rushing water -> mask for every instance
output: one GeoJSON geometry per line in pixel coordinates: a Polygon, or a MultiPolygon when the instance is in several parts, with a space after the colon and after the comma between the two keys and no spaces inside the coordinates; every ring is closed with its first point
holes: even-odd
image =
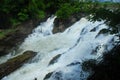
{"type": "MultiPolygon", "coordinates": [[[[113,47],[114,39],[115,36],[114,35],[106,34],[99,34],[100,30],[104,29],[108,29],[108,28],[104,23],[104,21],[98,22],[91,22],[84,18],[83,18],[64,31],[65,32],[53,34],[52,31],[54,24],[53,25],[54,19],[57,17],[51,17],[45,22],[40,24],[37,28],[33,30],[33,33],[29,35],[21,45],[18,51],[20,51],[19,55],[25,51],[30,50],[37,52],[37,56],[33,58],[33,60],[25,64],[20,68],[14,72],[7,76],[2,79],[3,80],[48,80],[85,80],[89,74],[88,72],[84,72],[81,67],[81,62],[86,59],[96,59],[102,56],[102,53],[106,51],[111,49],[113,47]],[[45,77],[47,74],[48,79],[45,79],[45,77]]],[[[1,58],[4,60],[7,58],[13,57],[11,56],[1,58]]]]}

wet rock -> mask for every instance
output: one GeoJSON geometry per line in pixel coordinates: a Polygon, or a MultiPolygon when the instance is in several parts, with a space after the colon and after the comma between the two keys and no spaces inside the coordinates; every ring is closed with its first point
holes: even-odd
{"type": "Polygon", "coordinates": [[[104,53],[103,57],[103,61],[102,59],[96,66],[89,66],[95,69],[91,70],[93,71],[93,74],[90,74],[87,80],[120,80],[120,69],[119,71],[120,67],[120,45],[115,46],[112,50],[111,50],[105,53],[104,53]]]}
{"type": "Polygon", "coordinates": [[[53,78],[53,80],[63,80],[63,77],[61,76],[63,76],[61,71],[57,72],[54,72],[56,73],[52,76],[53,78]]]}
{"type": "Polygon", "coordinates": [[[103,23],[98,25],[97,26],[90,30],[90,32],[95,32],[102,24],[103,26],[103,23]]]}
{"type": "Polygon", "coordinates": [[[57,68],[53,73],[48,80],[87,80],[85,79],[87,74],[82,71],[81,67],[81,63],[77,61],[73,62],[61,68],[57,68]]]}
{"type": "Polygon", "coordinates": [[[33,79],[36,80],[37,80],[37,78],[33,79]]]}
{"type": "Polygon", "coordinates": [[[19,68],[27,61],[34,57],[36,54],[35,52],[31,51],[27,51],[23,53],[23,54],[8,60],[7,62],[0,64],[0,79],[14,71],[19,68]]]}
{"type": "Polygon", "coordinates": [[[82,63],[82,69],[85,71],[89,71],[89,72],[94,69],[97,63],[97,61],[93,59],[89,59],[91,60],[87,60],[82,63]]]}
{"type": "Polygon", "coordinates": [[[51,65],[55,63],[56,61],[57,63],[57,61],[61,55],[62,54],[59,54],[54,57],[53,58],[49,63],[48,65],[51,65]]]}
{"type": "Polygon", "coordinates": [[[1,47],[0,52],[0,56],[7,54],[17,47],[18,45],[22,43],[27,36],[29,34],[30,34],[35,26],[35,25],[32,20],[28,20],[30,21],[27,21],[22,24],[17,26],[16,30],[11,33],[7,34],[4,38],[0,39],[0,49],[1,47]]]}
{"type": "Polygon", "coordinates": [[[92,29],[91,28],[90,32],[95,32],[96,31],[96,27],[92,29]]]}
{"type": "Polygon", "coordinates": [[[110,32],[110,30],[108,29],[104,29],[100,30],[101,31],[97,34],[106,34],[110,32]]]}
{"type": "Polygon", "coordinates": [[[62,32],[67,28],[72,25],[77,21],[81,19],[80,18],[85,16],[87,14],[83,13],[78,13],[74,14],[68,18],[66,19],[64,19],[56,18],[54,22],[54,26],[53,33],[62,32]]]}
{"type": "Polygon", "coordinates": [[[101,30],[100,30],[98,34],[97,33],[96,38],[101,34],[108,35],[106,34],[110,34],[111,30],[107,29],[103,29],[101,30]]]}
{"type": "Polygon", "coordinates": [[[51,72],[47,74],[46,75],[43,80],[49,79],[53,73],[54,72],[51,72]]]}
{"type": "Polygon", "coordinates": [[[74,62],[72,63],[66,66],[74,66],[80,64],[80,62],[74,62]]]}
{"type": "Polygon", "coordinates": [[[87,31],[84,27],[81,32],[81,35],[83,35],[87,33],[87,31]]]}

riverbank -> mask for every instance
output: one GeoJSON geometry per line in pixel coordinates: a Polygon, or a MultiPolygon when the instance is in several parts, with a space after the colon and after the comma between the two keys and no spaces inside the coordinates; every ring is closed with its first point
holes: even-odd
{"type": "MultiPolygon", "coordinates": [[[[26,21],[19,25],[15,28],[11,29],[11,31],[5,34],[3,34],[3,35],[0,39],[0,56],[1,56],[5,55],[14,50],[17,49],[17,48],[24,40],[31,32],[32,34],[32,30],[39,24],[40,20],[30,20],[26,21]]],[[[46,20],[44,19],[42,20],[40,21],[42,22],[46,20]]]]}

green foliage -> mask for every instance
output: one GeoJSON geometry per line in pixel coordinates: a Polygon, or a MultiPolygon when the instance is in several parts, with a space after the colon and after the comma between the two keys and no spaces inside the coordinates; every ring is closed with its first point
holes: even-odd
{"type": "Polygon", "coordinates": [[[96,2],[89,0],[84,1],[86,0],[81,1],[77,0],[16,0],[18,1],[12,0],[0,0],[0,20],[1,18],[0,24],[0,28],[8,28],[8,25],[16,26],[18,24],[32,18],[35,19],[33,18],[41,19],[45,18],[45,16],[49,14],[49,15],[54,14],[59,18],[65,19],[69,17],[73,14],[82,13],[91,14],[94,16],[90,19],[94,21],[97,20],[106,20],[106,23],[110,25],[113,29],[113,33],[117,32],[117,27],[114,25],[118,25],[120,22],[120,3],[112,3],[108,2],[102,3],[97,2],[97,0],[93,0],[96,2]],[[108,9],[112,9],[114,11],[112,11],[108,9]]]}
{"type": "Polygon", "coordinates": [[[43,11],[38,11],[37,16],[40,20],[41,19],[45,18],[45,12],[43,11]]]}
{"type": "Polygon", "coordinates": [[[28,14],[22,13],[24,12],[19,12],[18,15],[18,20],[23,21],[24,21],[28,19],[28,14]]]}
{"type": "Polygon", "coordinates": [[[11,22],[13,27],[14,27],[19,24],[21,23],[18,19],[14,18],[11,18],[10,21],[11,22]]]}
{"type": "Polygon", "coordinates": [[[118,31],[118,26],[120,23],[120,19],[119,21],[120,17],[120,8],[112,9],[112,10],[104,8],[97,8],[99,9],[95,9],[91,10],[91,14],[94,16],[90,19],[93,21],[97,21],[95,20],[99,21],[104,20],[106,21],[104,22],[110,26],[111,29],[112,27],[111,33],[117,33],[118,31]]]}
{"type": "Polygon", "coordinates": [[[8,30],[4,30],[0,31],[0,39],[4,38],[5,37],[7,36],[5,35],[15,32],[15,29],[6,29],[8,30]]]}
{"type": "Polygon", "coordinates": [[[74,3],[68,2],[64,3],[58,4],[59,5],[58,9],[55,14],[56,14],[58,18],[62,18],[65,19],[72,15],[74,13],[79,12],[80,8],[80,7],[78,2],[72,2],[74,3]]]}
{"type": "Polygon", "coordinates": [[[11,0],[1,0],[0,3],[0,8],[1,6],[0,10],[1,14],[0,12],[0,19],[5,21],[4,22],[5,25],[1,24],[0,23],[0,28],[4,26],[9,26],[7,25],[11,26],[8,24],[11,24],[12,26],[17,25],[17,24],[27,20],[31,18],[40,18],[40,19],[45,17],[45,11],[44,13],[45,5],[43,2],[43,0],[39,1],[40,0],[17,0],[19,1],[11,0]]]}
{"type": "Polygon", "coordinates": [[[58,17],[59,18],[68,18],[73,12],[74,14],[74,7],[69,4],[70,3],[64,3],[66,4],[62,4],[60,7],[60,8],[56,13],[56,14],[58,17]]]}

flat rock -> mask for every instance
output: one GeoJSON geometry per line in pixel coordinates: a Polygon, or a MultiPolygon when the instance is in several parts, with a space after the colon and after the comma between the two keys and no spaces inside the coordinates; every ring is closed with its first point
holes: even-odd
{"type": "Polygon", "coordinates": [[[27,61],[33,58],[36,54],[36,52],[31,51],[27,51],[23,53],[23,54],[8,60],[7,62],[0,64],[0,79],[1,79],[5,76],[6,76],[12,72],[19,68],[27,61]]]}

